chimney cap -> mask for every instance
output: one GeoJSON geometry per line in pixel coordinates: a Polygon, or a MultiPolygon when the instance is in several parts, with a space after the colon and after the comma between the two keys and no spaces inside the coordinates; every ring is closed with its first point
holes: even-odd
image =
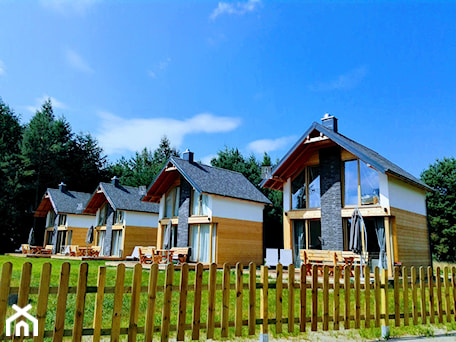
{"type": "Polygon", "coordinates": [[[335,116],[330,114],[331,113],[325,113],[323,117],[321,120],[323,126],[335,132],[338,132],[338,120],[335,116]]]}
{"type": "Polygon", "coordinates": [[[194,160],[194,153],[192,152],[187,148],[183,154],[183,159],[188,161],[192,163],[194,160]]]}
{"type": "Polygon", "coordinates": [[[66,191],[66,184],[62,181],[58,186],[60,191],[62,192],[66,191]]]}

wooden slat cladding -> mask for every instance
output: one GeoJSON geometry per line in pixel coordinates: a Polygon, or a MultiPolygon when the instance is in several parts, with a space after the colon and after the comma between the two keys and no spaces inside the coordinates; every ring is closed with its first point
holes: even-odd
{"type": "Polygon", "coordinates": [[[263,223],[250,221],[214,217],[212,221],[217,223],[217,260],[217,264],[229,263],[234,266],[238,262],[247,265],[251,262],[261,264],[263,260],[263,223]]]}
{"type": "Polygon", "coordinates": [[[125,257],[131,255],[135,246],[156,246],[157,240],[157,233],[158,229],[149,227],[125,226],[124,245],[124,249],[123,256],[125,257]]]}
{"type": "Polygon", "coordinates": [[[429,240],[427,224],[427,220],[425,216],[400,209],[391,207],[391,213],[394,217],[393,224],[393,232],[395,241],[394,256],[395,261],[399,261],[406,266],[430,266],[429,240]]]}

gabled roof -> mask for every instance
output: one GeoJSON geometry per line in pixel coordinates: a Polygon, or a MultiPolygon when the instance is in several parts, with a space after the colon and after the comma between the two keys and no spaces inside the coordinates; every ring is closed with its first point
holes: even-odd
{"type": "Polygon", "coordinates": [[[172,183],[181,175],[188,181],[197,192],[217,195],[267,204],[271,203],[268,198],[261,193],[245,176],[238,172],[193,162],[175,157],[171,157],[154,181],[152,183],[143,199],[145,201],[159,202],[162,195],[167,192],[172,183]]]}
{"type": "Polygon", "coordinates": [[[433,189],[420,180],[409,173],[400,167],[374,151],[365,146],[358,143],[341,134],[330,129],[316,122],[314,122],[298,141],[282,159],[272,172],[270,178],[262,181],[261,186],[269,188],[277,181],[273,178],[280,179],[281,172],[291,163],[301,154],[304,145],[312,133],[318,132],[325,137],[337,145],[348,151],[366,163],[370,165],[379,172],[393,176],[420,188],[424,189],[428,191],[433,191],[433,189]]]}
{"type": "Polygon", "coordinates": [[[151,213],[159,213],[159,204],[143,202],[141,200],[145,193],[145,188],[117,185],[109,183],[101,182],[94,193],[92,195],[84,211],[86,213],[95,213],[107,200],[113,209],[114,210],[121,210],[142,212],[151,213]]]}
{"type": "Polygon", "coordinates": [[[52,209],[58,214],[82,214],[85,207],[91,196],[90,193],[72,191],[48,188],[39,205],[34,215],[36,217],[45,217],[48,211],[52,209]]]}

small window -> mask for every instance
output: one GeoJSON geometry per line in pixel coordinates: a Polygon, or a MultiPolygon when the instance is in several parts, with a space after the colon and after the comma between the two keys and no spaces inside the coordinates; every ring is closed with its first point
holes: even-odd
{"type": "Polygon", "coordinates": [[[107,209],[108,204],[106,202],[100,209],[99,213],[98,226],[102,226],[106,225],[107,220],[108,208],[107,209]]]}
{"type": "Polygon", "coordinates": [[[123,224],[124,218],[124,211],[119,210],[117,212],[116,210],[115,218],[115,222],[113,223],[118,224],[123,224]]]}
{"type": "Polygon", "coordinates": [[[67,215],[59,215],[59,226],[63,226],[66,225],[67,217],[67,215]]]}
{"type": "Polygon", "coordinates": [[[48,218],[48,222],[47,227],[53,227],[55,223],[56,214],[55,214],[54,210],[50,210],[49,213],[48,218]]]}
{"type": "Polygon", "coordinates": [[[207,194],[201,194],[194,190],[193,189],[192,202],[192,215],[199,216],[207,216],[209,213],[209,198],[207,194]]]}
{"type": "Polygon", "coordinates": [[[170,218],[168,217],[178,216],[179,214],[179,206],[180,192],[180,188],[181,187],[177,186],[173,188],[166,194],[165,199],[165,217],[170,218]]]}
{"type": "Polygon", "coordinates": [[[306,175],[306,170],[304,169],[292,182],[292,209],[304,209],[307,207],[306,202],[307,198],[306,197],[306,184],[305,180],[306,178],[305,173],[306,175]]]}

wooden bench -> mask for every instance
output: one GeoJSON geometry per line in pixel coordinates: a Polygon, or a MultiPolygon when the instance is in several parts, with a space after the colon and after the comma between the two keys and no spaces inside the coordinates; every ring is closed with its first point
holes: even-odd
{"type": "Polygon", "coordinates": [[[45,248],[41,250],[41,254],[48,255],[52,254],[53,249],[53,245],[47,245],[44,247],[45,248]]]}
{"type": "Polygon", "coordinates": [[[181,264],[185,262],[187,262],[189,253],[190,247],[174,247],[170,250],[173,251],[173,260],[177,260],[178,263],[181,264]]]}
{"type": "Polygon", "coordinates": [[[155,262],[158,263],[158,256],[156,256],[155,251],[156,247],[150,246],[146,247],[140,247],[139,250],[139,258],[141,263],[146,264],[150,264],[155,262]]]}

